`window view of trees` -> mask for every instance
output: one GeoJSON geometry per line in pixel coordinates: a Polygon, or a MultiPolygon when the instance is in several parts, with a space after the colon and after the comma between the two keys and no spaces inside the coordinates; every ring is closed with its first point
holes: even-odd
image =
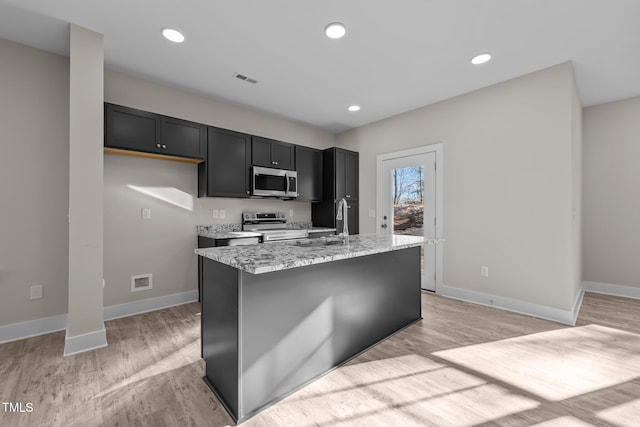
{"type": "Polygon", "coordinates": [[[416,167],[399,168],[392,171],[393,190],[394,222],[394,234],[423,235],[424,187],[424,166],[414,166],[416,167]]]}

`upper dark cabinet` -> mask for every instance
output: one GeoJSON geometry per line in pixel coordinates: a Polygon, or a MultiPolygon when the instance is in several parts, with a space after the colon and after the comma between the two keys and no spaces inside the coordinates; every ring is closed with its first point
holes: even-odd
{"type": "Polygon", "coordinates": [[[208,127],[207,153],[206,161],[198,165],[198,189],[199,197],[224,197],[243,198],[250,197],[251,139],[250,135],[223,129],[208,127]]]}
{"type": "Polygon", "coordinates": [[[295,170],[295,153],[293,144],[283,142],[266,138],[254,136],[252,139],[252,165],[289,170],[295,170]]]}
{"type": "Polygon", "coordinates": [[[157,145],[160,141],[160,116],[156,114],[135,109],[111,104],[105,104],[105,146],[109,147],[143,151],[150,152],[159,152],[157,145]]]}
{"type": "Polygon", "coordinates": [[[200,124],[131,108],[112,104],[105,104],[105,147],[145,152],[169,156],[199,159],[204,159],[206,139],[206,127],[200,124]]]}
{"type": "Polygon", "coordinates": [[[295,161],[297,173],[298,195],[297,200],[310,201],[318,201],[322,200],[322,151],[307,147],[295,145],[295,161]]]}
{"type": "Polygon", "coordinates": [[[168,154],[184,157],[199,158],[204,159],[206,140],[206,127],[200,124],[179,119],[161,116],[161,139],[163,154],[170,153],[168,154]]]}

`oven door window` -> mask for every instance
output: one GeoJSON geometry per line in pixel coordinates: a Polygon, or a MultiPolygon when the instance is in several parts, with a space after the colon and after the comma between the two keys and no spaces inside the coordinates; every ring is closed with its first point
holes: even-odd
{"type": "Polygon", "coordinates": [[[278,176],[262,174],[258,174],[254,176],[256,190],[271,191],[277,191],[282,192],[286,191],[287,187],[287,181],[285,176],[278,176]]]}

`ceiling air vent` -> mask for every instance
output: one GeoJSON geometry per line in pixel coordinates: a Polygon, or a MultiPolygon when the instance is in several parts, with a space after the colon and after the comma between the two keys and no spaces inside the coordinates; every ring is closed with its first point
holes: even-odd
{"type": "Polygon", "coordinates": [[[234,76],[236,78],[247,82],[252,84],[256,84],[258,81],[254,79],[238,73],[235,73],[234,76]]]}

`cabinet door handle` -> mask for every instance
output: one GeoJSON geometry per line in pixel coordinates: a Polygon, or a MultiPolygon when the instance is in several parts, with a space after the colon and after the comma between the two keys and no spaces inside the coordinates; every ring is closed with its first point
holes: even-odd
{"type": "Polygon", "coordinates": [[[166,145],[163,144],[162,147],[164,149],[168,148],[166,146],[166,145]]]}
{"type": "Polygon", "coordinates": [[[346,198],[350,198],[351,196],[350,195],[346,195],[346,198]]]}
{"type": "Polygon", "coordinates": [[[157,148],[161,148],[161,144],[157,143],[156,146],[157,148]]]}

